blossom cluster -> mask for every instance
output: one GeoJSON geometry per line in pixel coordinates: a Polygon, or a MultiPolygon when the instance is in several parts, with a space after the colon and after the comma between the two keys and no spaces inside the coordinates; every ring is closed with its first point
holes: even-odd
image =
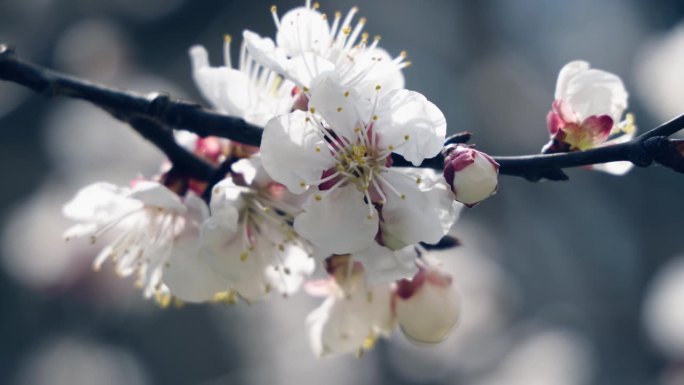
{"type": "MultiPolygon", "coordinates": [[[[499,166],[493,158],[465,144],[444,147],[448,124],[441,110],[420,93],[405,89],[402,70],[410,65],[404,52],[392,57],[365,30],[366,19],[356,19],[357,8],[329,17],[310,1],[279,16],[275,5],[271,10],[277,30],[275,40],[245,30],[236,66],[231,59],[231,36],[224,39],[224,66],[212,67],[205,47],[195,46],[190,49],[194,81],[213,109],[265,128],[260,148],[215,137],[202,138],[179,130],[175,138],[186,150],[227,171],[222,180],[213,185],[165,165],[157,178],[134,180],[128,188],[100,182],[83,188],[64,208],[65,216],[80,222],[66,232],[65,238],[107,239],[108,244],[94,260],[96,270],[109,259],[119,275],[135,277],[145,296],[167,305],[173,299],[184,302],[256,302],[275,292],[288,297],[303,287],[312,295],[326,298],[305,320],[311,347],[317,355],[365,351],[398,328],[410,339],[430,344],[443,340],[459,319],[459,303],[452,278],[426,252],[425,245],[436,244],[447,235],[464,205],[472,207],[496,192],[499,166]],[[444,156],[444,173],[418,167],[426,159],[444,156]],[[395,160],[401,158],[417,167],[396,167],[395,160]]],[[[562,70],[548,124],[552,139],[546,152],[584,150],[618,141],[634,133],[631,119],[618,123],[626,106],[626,92],[617,76],[588,68],[585,62],[572,62],[562,70]]]]}

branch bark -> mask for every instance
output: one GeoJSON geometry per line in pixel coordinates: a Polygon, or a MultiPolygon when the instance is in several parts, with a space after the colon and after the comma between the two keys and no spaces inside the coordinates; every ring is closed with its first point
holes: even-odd
{"type": "MultiPolygon", "coordinates": [[[[168,95],[159,93],[142,95],[96,84],[47,69],[19,58],[11,47],[0,43],[0,79],[23,85],[49,97],[64,96],[87,101],[103,109],[119,120],[129,123],[135,130],[163,151],[176,167],[198,179],[213,181],[224,167],[216,168],[190,153],[175,143],[171,128],[188,130],[202,137],[216,136],[259,147],[263,128],[247,123],[242,119],[221,114],[205,109],[195,103],[173,98],[168,95]]],[[[677,150],[678,142],[667,138],[684,127],[684,114],[647,132],[626,143],[578,152],[516,156],[494,156],[495,160],[500,164],[499,174],[521,177],[531,181],[537,181],[541,179],[566,180],[561,169],[618,161],[629,161],[640,167],[646,167],[655,162],[682,173],[681,156],[677,150]]],[[[442,155],[424,161],[420,166],[440,170],[444,167],[442,155]]],[[[470,133],[461,133],[447,139],[446,144],[466,142],[470,137],[470,133]]],[[[414,166],[397,155],[393,155],[394,164],[398,166],[414,166]]]]}

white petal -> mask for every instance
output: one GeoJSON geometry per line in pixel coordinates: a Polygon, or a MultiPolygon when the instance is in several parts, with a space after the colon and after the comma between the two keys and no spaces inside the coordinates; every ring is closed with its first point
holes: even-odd
{"type": "MultiPolygon", "coordinates": [[[[354,89],[358,91],[363,98],[373,99],[377,93],[382,97],[386,94],[392,91],[404,88],[405,83],[404,76],[401,70],[390,55],[384,49],[376,48],[367,52],[361,57],[354,57],[355,70],[350,72],[345,76],[344,83],[354,77],[359,77],[362,79],[356,82],[354,89]],[[379,84],[381,87],[379,91],[375,89],[379,84]]],[[[339,60],[348,60],[346,56],[342,56],[339,60]]]]}
{"type": "Polygon", "coordinates": [[[571,71],[563,81],[564,86],[559,99],[568,103],[580,121],[595,115],[610,115],[615,125],[620,121],[623,113],[627,106],[628,95],[621,79],[614,74],[596,69],[587,69],[583,67],[571,71]]]}
{"type": "Polygon", "coordinates": [[[315,108],[316,112],[322,116],[336,134],[345,137],[352,143],[356,142],[357,136],[354,129],[362,125],[354,105],[355,96],[341,86],[338,77],[332,72],[328,72],[319,76],[312,81],[309,106],[315,108]]]}
{"type": "Polygon", "coordinates": [[[186,208],[181,201],[179,196],[160,183],[149,181],[138,181],[128,195],[130,198],[139,200],[146,206],[159,208],[176,212],[177,213],[184,213],[186,208]]]}
{"type": "Polygon", "coordinates": [[[205,48],[201,46],[193,46],[190,50],[190,55],[192,60],[193,72],[193,77],[197,86],[204,98],[208,100],[212,105],[216,109],[227,114],[243,117],[249,112],[249,98],[247,97],[250,85],[249,79],[245,73],[230,68],[222,67],[210,67],[208,61],[208,55],[205,48]]]}
{"type": "Polygon", "coordinates": [[[283,266],[276,271],[273,266],[269,266],[265,272],[266,276],[276,290],[282,294],[287,296],[291,296],[297,292],[304,282],[313,272],[316,264],[315,260],[311,257],[301,248],[294,246],[286,246],[285,250],[282,252],[283,266]]]}
{"type": "Polygon", "coordinates": [[[370,247],[361,251],[352,254],[353,259],[361,262],[363,265],[367,282],[370,286],[382,283],[390,283],[403,278],[411,278],[418,270],[415,261],[418,254],[413,246],[409,246],[401,250],[393,251],[374,242],[370,247]]]}
{"type": "Polygon", "coordinates": [[[268,38],[263,38],[257,34],[246,29],[243,33],[243,37],[247,50],[258,63],[272,70],[277,73],[284,74],[285,72],[288,60],[283,50],[276,47],[272,39],[268,38]]]}
{"type": "Polygon", "coordinates": [[[288,60],[285,65],[286,70],[285,71],[286,77],[290,79],[296,84],[301,87],[306,87],[311,88],[314,79],[321,74],[334,70],[334,64],[318,54],[311,52],[307,52],[294,57],[288,60]]]}
{"type": "Polygon", "coordinates": [[[436,156],[442,149],[446,134],[446,120],[440,109],[419,93],[403,89],[390,92],[379,100],[376,112],[378,118],[374,126],[379,136],[379,143],[386,149],[390,144],[395,148],[394,152],[400,154],[407,160],[418,166],[424,159],[436,156]]]}
{"type": "Polygon", "coordinates": [[[348,185],[336,189],[320,199],[322,194],[313,194],[303,206],[304,212],[295,217],[294,226],[295,230],[303,237],[318,247],[333,254],[342,254],[349,253],[364,249],[372,244],[378,229],[378,216],[375,208],[370,208],[364,201],[364,195],[353,185],[348,185]]]}
{"type": "Polygon", "coordinates": [[[92,184],[81,189],[70,202],[64,205],[63,210],[63,215],[70,219],[80,221],[105,221],[115,216],[140,207],[140,203],[125,197],[129,190],[109,183],[100,182],[92,184]]]}
{"type": "Polygon", "coordinates": [[[191,302],[201,302],[211,300],[216,293],[228,290],[230,287],[230,281],[218,274],[213,265],[208,263],[206,258],[202,253],[207,251],[199,248],[192,249],[175,247],[169,259],[168,264],[164,271],[163,278],[163,282],[167,285],[174,296],[184,301],[191,302]]]}
{"type": "Polygon", "coordinates": [[[556,85],[555,96],[555,100],[562,100],[564,96],[567,92],[568,85],[571,79],[575,77],[576,75],[589,69],[590,67],[589,63],[585,61],[581,61],[577,60],[566,64],[561,70],[558,77],[556,85]]]}
{"type": "Polygon", "coordinates": [[[310,51],[319,51],[328,47],[330,43],[330,32],[328,22],[321,13],[315,10],[304,7],[297,7],[287,12],[281,19],[279,28],[276,37],[276,41],[279,47],[283,49],[288,56],[292,57],[310,51]]]}
{"type": "Polygon", "coordinates": [[[405,200],[392,194],[388,194],[386,203],[382,209],[383,220],[381,224],[383,232],[383,240],[391,249],[396,249],[420,242],[437,243],[449,230],[451,226],[455,221],[462,205],[454,201],[453,195],[445,182],[431,180],[430,173],[420,170],[393,168],[383,176],[397,191],[405,195],[405,200]],[[419,176],[421,180],[421,186],[416,182],[419,176]]]}
{"type": "Polygon", "coordinates": [[[327,150],[327,146],[316,133],[313,122],[306,122],[306,113],[302,111],[295,111],[291,113],[275,118],[266,125],[262,139],[261,150],[262,163],[264,168],[271,177],[278,182],[284,184],[291,192],[298,194],[306,191],[306,184],[320,180],[323,171],[333,167],[335,160],[327,150]]]}

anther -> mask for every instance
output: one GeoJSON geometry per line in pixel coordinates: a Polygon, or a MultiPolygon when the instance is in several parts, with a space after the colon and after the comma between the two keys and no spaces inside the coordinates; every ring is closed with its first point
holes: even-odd
{"type": "Polygon", "coordinates": [[[411,138],[410,137],[408,134],[404,136],[404,140],[407,141],[411,138]]]}
{"type": "Polygon", "coordinates": [[[377,116],[379,115],[374,114],[372,118],[372,120],[377,121],[379,117],[377,116]]]}
{"type": "Polygon", "coordinates": [[[270,8],[271,13],[275,13],[273,14],[277,13],[277,7],[276,5],[272,5],[270,8]]]}
{"type": "Polygon", "coordinates": [[[407,57],[407,51],[404,50],[400,52],[400,56],[403,58],[407,57]]]}
{"type": "Polygon", "coordinates": [[[232,36],[229,34],[225,34],[224,37],[224,42],[226,43],[230,43],[232,40],[232,36]]]}
{"type": "Polygon", "coordinates": [[[317,201],[321,201],[322,199],[321,195],[318,195],[318,194],[314,196],[315,200],[317,201]]]}
{"type": "Polygon", "coordinates": [[[349,97],[350,93],[349,91],[345,91],[343,95],[345,97],[349,97]]]}
{"type": "Polygon", "coordinates": [[[342,112],[343,110],[343,108],[342,107],[338,107],[337,110],[337,112],[342,112]]]}
{"type": "Polygon", "coordinates": [[[249,255],[249,253],[247,251],[243,251],[240,255],[239,257],[242,262],[244,262],[248,259],[249,255]]]}
{"type": "Polygon", "coordinates": [[[376,91],[379,91],[381,89],[381,85],[376,85],[375,88],[376,91]]]}

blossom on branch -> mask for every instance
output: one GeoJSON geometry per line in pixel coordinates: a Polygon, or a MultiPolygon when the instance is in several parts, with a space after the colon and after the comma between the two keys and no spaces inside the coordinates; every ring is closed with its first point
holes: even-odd
{"type": "Polygon", "coordinates": [[[497,162],[488,155],[473,148],[460,145],[446,149],[447,155],[445,161],[444,172],[444,176],[447,182],[451,187],[457,201],[472,207],[495,193],[498,187],[498,174],[499,166],[497,162]]]}
{"type": "Polygon", "coordinates": [[[343,19],[341,12],[336,12],[330,25],[327,15],[318,11],[318,4],[307,0],[305,6],[292,9],[279,18],[275,5],[271,10],[277,29],[276,40],[262,37],[252,31],[245,31],[245,39],[248,51],[263,65],[285,76],[306,92],[315,78],[324,72],[335,71],[348,89],[362,90],[367,94],[371,94],[373,86],[381,84],[385,92],[404,87],[404,79],[401,70],[411,64],[405,60],[405,52],[394,58],[377,46],[380,40],[378,35],[369,43],[369,33],[362,32],[366,22],[366,18],[361,18],[354,24],[353,19],[358,10],[354,6],[343,19]]]}
{"type": "MultiPolygon", "coordinates": [[[[547,125],[552,140],[542,149],[546,153],[580,151],[627,142],[634,137],[636,130],[632,115],[628,114],[623,122],[622,117],[627,107],[628,94],[621,79],[614,74],[604,71],[590,68],[589,63],[582,61],[574,61],[567,64],[561,69],[557,82],[554,101],[547,117],[547,125]]],[[[631,169],[631,162],[615,162],[593,167],[596,169],[616,174],[623,174],[631,169]]]]}
{"type": "Polygon", "coordinates": [[[108,259],[114,261],[116,272],[122,276],[137,275],[137,285],[143,289],[145,297],[151,297],[161,290],[164,270],[174,257],[199,247],[199,227],[203,219],[209,214],[205,203],[191,192],[183,199],[160,183],[149,181],[136,181],[131,188],[120,187],[106,183],[97,183],[87,186],[77,193],[75,197],[64,206],[63,212],[66,217],[81,222],[66,231],[64,236],[68,240],[74,238],[89,237],[92,243],[97,242],[99,238],[105,235],[113,235],[113,241],[103,249],[95,259],[94,266],[96,270],[108,259]]]}
{"type": "Polygon", "coordinates": [[[386,248],[389,257],[395,251],[419,242],[436,243],[444,236],[454,222],[459,209],[443,179],[431,171],[392,167],[392,153],[399,154],[416,165],[440,152],[446,133],[446,121],[440,110],[418,93],[406,90],[396,90],[383,95],[376,93],[373,99],[367,99],[342,86],[336,73],[327,73],[319,76],[312,84],[308,111],[296,111],[270,121],[265,128],[262,144],[263,166],[269,174],[295,194],[310,193],[302,207],[303,211],[295,217],[294,226],[299,234],[313,243],[321,255],[346,254],[363,258],[361,252],[376,245],[386,248]]]}
{"type": "Polygon", "coordinates": [[[241,47],[239,60],[237,68],[232,67],[230,48],[232,38],[227,34],[224,40],[224,66],[218,67],[210,67],[207,50],[198,44],[189,49],[193,70],[193,77],[201,93],[212,105],[216,110],[229,115],[242,118],[250,123],[262,126],[272,118],[276,116],[290,111],[294,102],[294,98],[291,92],[294,84],[255,61],[253,57],[247,50],[244,41],[241,47]]]}

